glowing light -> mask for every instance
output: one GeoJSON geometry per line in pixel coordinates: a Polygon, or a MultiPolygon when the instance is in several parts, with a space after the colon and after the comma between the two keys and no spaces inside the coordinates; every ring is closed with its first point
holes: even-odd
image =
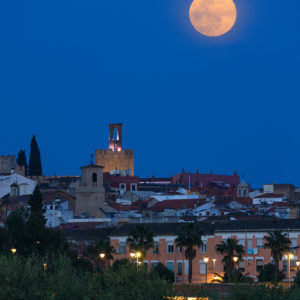
{"type": "Polygon", "coordinates": [[[102,260],[105,256],[105,253],[100,253],[99,255],[102,260]]]}
{"type": "Polygon", "coordinates": [[[237,262],[238,261],[238,257],[234,256],[236,257],[233,257],[234,262],[237,262]]]}
{"type": "Polygon", "coordinates": [[[191,3],[189,14],[191,23],[196,30],[202,34],[207,36],[212,37],[220,36],[228,32],[232,28],[235,23],[237,14],[236,7],[233,0],[195,0],[191,3]]]}

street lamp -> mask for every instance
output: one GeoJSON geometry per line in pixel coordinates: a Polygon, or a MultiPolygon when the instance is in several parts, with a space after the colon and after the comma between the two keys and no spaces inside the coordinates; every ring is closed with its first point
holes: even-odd
{"type": "Polygon", "coordinates": [[[137,259],[137,270],[138,268],[139,263],[139,259],[142,255],[141,252],[136,252],[135,255],[137,259]]]}
{"type": "MultiPolygon", "coordinates": [[[[212,259],[213,263],[213,273],[215,274],[216,260],[215,258],[212,259]]],[[[215,275],[214,275],[214,280],[216,280],[215,276],[216,277],[215,275]]]]}
{"type": "Polygon", "coordinates": [[[294,256],[294,254],[290,253],[284,256],[288,259],[288,285],[290,289],[290,261],[294,256]]]}
{"type": "Polygon", "coordinates": [[[103,260],[105,257],[105,253],[99,253],[100,263],[102,271],[104,270],[104,267],[103,260]]]}
{"type": "Polygon", "coordinates": [[[207,284],[207,279],[208,273],[207,275],[208,272],[207,263],[208,265],[209,259],[208,257],[204,257],[204,262],[206,265],[206,282],[207,284]]]}
{"type": "Polygon", "coordinates": [[[45,270],[46,272],[47,267],[47,263],[43,263],[44,272],[45,270]]]}
{"type": "Polygon", "coordinates": [[[300,261],[296,261],[297,271],[299,270],[300,262],[300,261]]]}
{"type": "Polygon", "coordinates": [[[12,248],[11,251],[14,255],[17,251],[17,249],[16,248],[12,248]]]}

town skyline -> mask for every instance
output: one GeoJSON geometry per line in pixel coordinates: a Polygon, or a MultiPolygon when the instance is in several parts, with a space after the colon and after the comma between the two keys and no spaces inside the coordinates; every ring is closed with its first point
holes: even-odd
{"type": "MultiPolygon", "coordinates": [[[[135,149],[135,172],[138,177],[169,177],[182,172],[183,170],[187,173],[194,173],[198,172],[202,174],[209,174],[212,172],[215,174],[222,174],[231,175],[236,172],[239,176],[247,182],[253,187],[260,187],[264,184],[279,183],[290,183],[296,185],[300,185],[300,181],[298,184],[297,178],[287,177],[285,179],[280,177],[280,175],[276,174],[268,179],[267,177],[259,176],[259,180],[257,179],[255,171],[250,173],[244,172],[242,167],[238,168],[233,168],[229,163],[227,164],[228,168],[222,164],[218,167],[217,163],[212,164],[214,167],[209,167],[210,162],[206,160],[203,163],[203,169],[200,162],[199,166],[190,162],[194,158],[189,157],[186,164],[182,166],[177,164],[168,168],[162,169],[158,168],[157,171],[150,167],[150,173],[144,166],[142,154],[136,151],[135,147],[130,145],[127,141],[128,135],[125,123],[125,137],[123,137],[125,148],[135,149]]],[[[102,147],[97,146],[83,157],[78,157],[72,166],[64,164],[64,162],[56,164],[49,163],[47,157],[44,156],[44,152],[48,153],[43,148],[43,138],[37,137],[39,144],[42,142],[41,151],[43,170],[43,174],[49,176],[59,175],[62,176],[78,176],[80,172],[80,166],[87,165],[91,162],[91,155],[94,155],[95,150],[102,147]],[[62,164],[65,167],[61,167],[62,164]]],[[[13,153],[7,151],[1,154],[10,155],[14,155],[16,156],[20,149],[24,149],[29,160],[30,144],[27,140],[27,147],[21,147],[13,153]]],[[[107,129],[108,123],[104,131],[105,140],[98,144],[103,145],[103,149],[108,149],[108,131],[107,129]],[[107,141],[106,146],[105,141],[107,141]]],[[[153,160],[159,160],[159,150],[153,157],[153,160]]],[[[185,160],[179,157],[179,160],[183,165],[185,160]]],[[[140,139],[139,142],[143,142],[140,139]]],[[[162,153],[166,153],[163,150],[162,153]]],[[[51,161],[54,158],[50,158],[51,161]]]]}

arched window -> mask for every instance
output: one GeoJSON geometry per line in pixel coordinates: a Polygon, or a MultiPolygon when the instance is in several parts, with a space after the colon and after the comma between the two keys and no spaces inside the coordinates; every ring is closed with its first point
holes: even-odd
{"type": "Polygon", "coordinates": [[[95,173],[93,173],[92,177],[92,181],[93,183],[97,183],[97,174],[95,173]]]}
{"type": "Polygon", "coordinates": [[[115,127],[113,134],[113,140],[115,141],[119,141],[119,134],[117,129],[115,127]]]}

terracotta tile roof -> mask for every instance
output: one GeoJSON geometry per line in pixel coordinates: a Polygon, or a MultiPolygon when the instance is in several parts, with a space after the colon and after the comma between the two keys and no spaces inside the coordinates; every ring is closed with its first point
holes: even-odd
{"type": "Polygon", "coordinates": [[[268,193],[264,193],[266,194],[259,195],[253,198],[284,198],[285,196],[284,194],[280,194],[268,193]]]}
{"type": "Polygon", "coordinates": [[[119,211],[132,211],[141,209],[141,206],[137,205],[128,205],[112,204],[107,204],[107,206],[111,207],[116,210],[119,211]]]}
{"type": "Polygon", "coordinates": [[[177,200],[167,200],[157,203],[149,209],[155,211],[161,211],[167,209],[179,210],[180,209],[192,209],[201,205],[205,204],[205,202],[204,200],[196,199],[179,199],[177,200]]]}

